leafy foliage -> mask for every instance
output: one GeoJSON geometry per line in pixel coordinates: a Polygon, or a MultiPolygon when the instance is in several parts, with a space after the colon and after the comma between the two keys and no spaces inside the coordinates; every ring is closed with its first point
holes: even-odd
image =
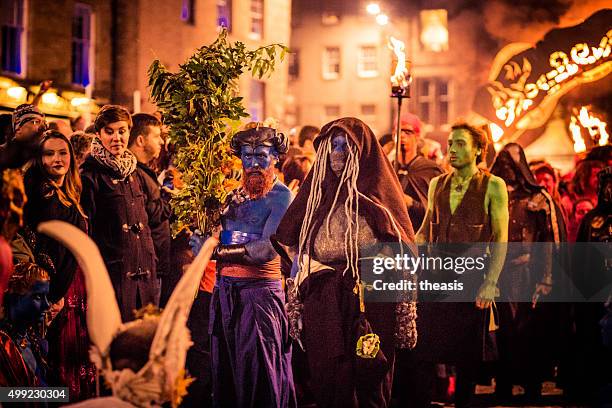
{"type": "Polygon", "coordinates": [[[195,224],[205,233],[210,232],[219,222],[221,209],[230,191],[239,186],[240,160],[232,157],[229,143],[233,134],[238,128],[240,119],[248,116],[242,103],[242,97],[238,96],[238,79],[246,70],[259,80],[265,75],[270,76],[274,69],[277,56],[282,61],[289,49],[282,44],[272,44],[249,51],[242,42],[229,43],[224,29],[213,44],[199,48],[175,73],[168,71],[159,60],[154,60],[148,71],[150,94],[163,115],[165,124],[169,126],[169,140],[174,144],[176,152],[174,163],[181,174],[184,186],[172,200],[173,206],[177,219],[173,226],[174,233],[195,224]]]}

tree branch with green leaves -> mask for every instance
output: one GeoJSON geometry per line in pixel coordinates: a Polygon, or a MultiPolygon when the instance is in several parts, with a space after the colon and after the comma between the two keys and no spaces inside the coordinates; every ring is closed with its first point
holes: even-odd
{"type": "Polygon", "coordinates": [[[184,186],[172,199],[172,205],[177,218],[172,227],[175,234],[183,228],[195,225],[205,233],[210,233],[219,222],[222,209],[228,194],[239,185],[240,161],[232,156],[229,144],[232,136],[239,127],[241,119],[249,116],[243,104],[243,98],[238,95],[238,78],[246,72],[259,79],[270,76],[275,68],[277,60],[283,61],[289,49],[281,44],[272,44],[249,51],[243,42],[231,43],[227,38],[227,33],[224,29],[211,45],[201,47],[175,72],[171,72],[158,60],[154,60],[148,70],[150,94],[163,116],[164,123],[169,129],[169,140],[175,147],[174,164],[181,175],[184,186]]]}

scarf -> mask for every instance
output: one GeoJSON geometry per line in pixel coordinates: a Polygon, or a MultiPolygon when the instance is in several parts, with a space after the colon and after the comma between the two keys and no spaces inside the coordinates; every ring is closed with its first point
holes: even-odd
{"type": "Polygon", "coordinates": [[[133,153],[126,149],[125,151],[121,156],[117,157],[111,154],[102,144],[98,137],[94,137],[92,141],[90,154],[96,161],[116,175],[120,179],[124,179],[134,172],[137,166],[137,160],[133,153]]]}

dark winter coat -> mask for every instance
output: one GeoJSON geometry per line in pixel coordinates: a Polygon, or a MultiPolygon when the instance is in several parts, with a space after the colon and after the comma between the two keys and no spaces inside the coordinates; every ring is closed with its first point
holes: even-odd
{"type": "Polygon", "coordinates": [[[157,258],[157,276],[163,279],[169,272],[171,235],[169,219],[171,214],[171,208],[168,200],[162,195],[159,183],[153,170],[144,164],[138,162],[138,171],[142,173],[143,186],[147,198],[146,205],[147,212],[149,219],[149,224],[157,258]]]}
{"type": "MultiPolygon", "coordinates": [[[[51,220],[60,220],[73,225],[84,231],[88,230],[86,220],[74,205],[68,207],[59,200],[56,190],[32,167],[26,174],[25,179],[26,194],[28,199],[24,209],[25,220],[32,231],[35,231],[39,223],[51,220]]],[[[70,252],[59,242],[46,236],[37,235],[38,243],[38,250],[48,255],[53,262],[55,269],[55,274],[51,276],[49,300],[54,303],[64,297],[74,278],[77,266],[77,262],[70,252]]]]}
{"type": "Polygon", "coordinates": [[[142,175],[139,171],[135,171],[123,180],[90,156],[81,166],[81,173],[83,188],[81,203],[90,221],[90,233],[99,248],[109,273],[124,322],[134,319],[133,310],[151,303],[157,306],[159,295],[159,285],[156,274],[156,257],[146,207],[146,197],[142,175]]]}

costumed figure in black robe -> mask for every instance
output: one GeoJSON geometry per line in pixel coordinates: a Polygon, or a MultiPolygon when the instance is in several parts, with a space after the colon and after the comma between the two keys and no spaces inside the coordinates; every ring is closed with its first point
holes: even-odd
{"type": "Polygon", "coordinates": [[[286,259],[294,259],[295,280],[288,279],[289,300],[287,305],[292,337],[299,340],[306,351],[316,403],[320,407],[383,407],[389,405],[395,347],[414,347],[416,343],[416,306],[414,302],[363,303],[360,274],[361,255],[367,248],[380,243],[410,244],[414,242],[413,229],[407,214],[400,185],[389,162],[373,133],[366,124],[355,118],[343,118],[328,123],[314,142],[317,154],[314,166],[282,220],[272,242],[286,259]],[[363,346],[371,341],[376,345],[371,353],[363,346]]]}
{"type": "Polygon", "coordinates": [[[509,246],[504,269],[499,282],[501,300],[498,304],[500,319],[500,328],[497,335],[499,356],[499,369],[496,378],[496,393],[499,398],[508,399],[512,397],[513,384],[522,384],[527,398],[539,398],[542,380],[552,372],[555,344],[560,338],[560,309],[557,304],[547,303],[537,304],[540,299],[551,294],[554,282],[558,283],[562,277],[553,276],[553,263],[560,262],[559,246],[540,243],[546,242],[558,244],[565,238],[565,228],[562,216],[546,189],[538,184],[530,170],[522,147],[515,143],[509,143],[499,152],[490,172],[503,179],[508,190],[510,219],[508,231],[509,246]]]}
{"type": "Polygon", "coordinates": [[[574,305],[575,315],[575,335],[572,353],[575,365],[571,368],[572,379],[568,382],[570,386],[569,394],[577,402],[597,406],[607,406],[611,404],[612,386],[612,349],[604,344],[603,331],[611,318],[610,305],[612,301],[612,253],[611,249],[612,235],[612,167],[607,167],[598,174],[599,182],[597,206],[584,217],[579,229],[572,259],[572,271],[575,285],[577,301],[574,305]]]}

